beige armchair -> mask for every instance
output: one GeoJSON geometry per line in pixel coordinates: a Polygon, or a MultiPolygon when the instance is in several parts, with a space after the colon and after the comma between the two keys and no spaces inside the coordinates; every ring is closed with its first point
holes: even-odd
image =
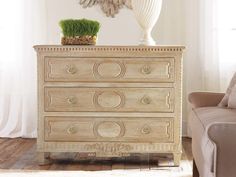
{"type": "Polygon", "coordinates": [[[192,134],[192,148],[194,160],[193,165],[193,177],[236,177],[236,109],[230,109],[217,107],[218,103],[220,102],[224,95],[220,93],[205,93],[199,92],[197,93],[191,93],[189,96],[189,101],[192,105],[193,109],[190,118],[190,122],[192,134]]]}

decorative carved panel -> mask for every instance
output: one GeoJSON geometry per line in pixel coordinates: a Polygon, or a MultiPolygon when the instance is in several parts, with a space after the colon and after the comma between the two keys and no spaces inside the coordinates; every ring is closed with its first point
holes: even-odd
{"type": "Polygon", "coordinates": [[[112,79],[110,78],[117,79],[123,77],[126,71],[125,64],[119,61],[103,61],[101,62],[96,62],[94,65],[93,69],[94,75],[96,78],[103,79],[112,79]]]}
{"type": "Polygon", "coordinates": [[[124,136],[125,132],[125,128],[124,123],[120,122],[108,121],[101,121],[103,122],[99,122],[95,123],[94,128],[93,130],[96,137],[105,138],[119,138],[124,136]]]}
{"type": "Polygon", "coordinates": [[[96,107],[105,108],[113,108],[117,109],[124,106],[125,102],[125,97],[123,93],[122,92],[114,91],[108,91],[106,92],[98,91],[96,92],[95,92],[93,100],[94,100],[94,104],[96,107]]]}
{"type": "Polygon", "coordinates": [[[120,9],[126,7],[130,9],[132,8],[132,5],[131,0],[80,0],[80,5],[85,8],[91,7],[95,5],[100,5],[101,9],[106,15],[108,17],[115,17],[116,14],[118,14],[120,9]]]}
{"type": "Polygon", "coordinates": [[[85,149],[88,151],[92,151],[92,152],[94,151],[99,154],[101,155],[101,154],[117,156],[121,156],[122,154],[122,153],[131,151],[132,150],[132,146],[126,144],[120,143],[96,143],[92,144],[89,144],[85,145],[85,149]]]}

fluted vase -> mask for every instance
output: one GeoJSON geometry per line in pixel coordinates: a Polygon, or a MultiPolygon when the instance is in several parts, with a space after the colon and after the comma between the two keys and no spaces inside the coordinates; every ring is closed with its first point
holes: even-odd
{"type": "Polygon", "coordinates": [[[142,37],[140,41],[140,45],[145,45],[149,46],[156,45],[156,43],[153,39],[151,34],[152,30],[158,19],[161,11],[162,5],[162,0],[132,0],[132,5],[133,11],[137,20],[143,31],[142,37]]]}

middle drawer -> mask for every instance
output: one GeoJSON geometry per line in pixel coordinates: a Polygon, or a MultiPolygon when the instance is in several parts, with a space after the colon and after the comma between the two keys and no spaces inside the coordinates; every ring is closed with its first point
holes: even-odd
{"type": "Polygon", "coordinates": [[[165,112],[169,113],[174,112],[174,88],[63,88],[45,87],[45,111],[48,112],[165,112]]]}

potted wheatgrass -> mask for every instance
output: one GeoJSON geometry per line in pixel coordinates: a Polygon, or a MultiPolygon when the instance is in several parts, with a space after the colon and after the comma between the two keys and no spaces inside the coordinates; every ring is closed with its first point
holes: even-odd
{"type": "Polygon", "coordinates": [[[95,45],[97,40],[97,34],[99,31],[100,27],[100,23],[96,21],[84,19],[68,19],[64,20],[61,20],[59,24],[62,30],[63,37],[61,39],[61,44],[64,45],[95,45]]]}

